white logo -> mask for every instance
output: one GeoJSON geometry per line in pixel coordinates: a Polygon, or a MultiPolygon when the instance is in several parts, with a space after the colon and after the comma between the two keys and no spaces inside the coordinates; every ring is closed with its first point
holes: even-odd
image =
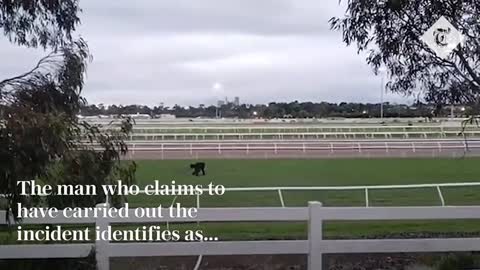
{"type": "Polygon", "coordinates": [[[464,38],[462,34],[444,17],[442,16],[439,20],[422,35],[421,40],[427,44],[439,57],[444,59],[447,58],[456,47],[463,42],[464,38]]]}

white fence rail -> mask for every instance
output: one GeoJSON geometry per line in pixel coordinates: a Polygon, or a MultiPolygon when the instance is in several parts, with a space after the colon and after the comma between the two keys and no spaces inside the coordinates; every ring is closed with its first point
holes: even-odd
{"type": "MultiPolygon", "coordinates": [[[[286,208],[286,204],[283,197],[283,193],[287,191],[356,191],[363,191],[365,196],[365,207],[370,207],[370,202],[369,191],[374,190],[403,189],[418,189],[433,188],[437,193],[440,205],[442,206],[446,206],[446,202],[441,188],[470,187],[476,187],[480,186],[480,182],[465,182],[463,183],[440,183],[418,184],[396,185],[376,185],[354,186],[307,186],[303,187],[299,186],[297,187],[293,186],[289,187],[229,187],[225,188],[225,192],[244,192],[267,191],[274,191],[278,193],[280,205],[286,208]]],[[[197,208],[200,208],[200,195],[197,195],[197,208]]]]}
{"type": "MultiPolygon", "coordinates": [[[[456,182],[454,183],[437,183],[415,184],[391,185],[368,185],[346,186],[305,186],[261,187],[225,187],[225,192],[262,192],[266,191],[277,192],[279,199],[280,207],[287,207],[283,195],[284,192],[293,191],[363,191],[365,196],[365,207],[370,207],[370,199],[369,192],[373,190],[387,190],[398,189],[402,190],[409,189],[424,189],[428,188],[435,189],[437,195],[441,206],[447,206],[442,189],[443,188],[475,187],[480,187],[480,182],[456,182]]],[[[201,195],[196,195],[196,207],[200,209],[201,195]]],[[[64,220],[65,223],[76,222],[73,220],[64,220]]],[[[106,197],[106,202],[110,202],[108,195],[106,197]]],[[[5,197],[5,194],[0,194],[0,198],[5,197]]],[[[146,192],[142,190],[138,194],[143,194],[146,192]]],[[[204,188],[203,191],[205,193],[209,190],[204,188]]],[[[2,214],[0,211],[0,219],[3,219],[2,214]]],[[[175,197],[172,204],[172,206],[176,199],[175,197]]],[[[40,222],[44,222],[41,219],[40,222]]],[[[33,220],[29,222],[35,221],[33,220]]]]}
{"type": "Polygon", "coordinates": [[[270,125],[261,125],[257,124],[248,126],[249,125],[237,126],[232,125],[202,126],[186,125],[172,126],[152,125],[143,126],[137,123],[133,127],[134,130],[177,130],[194,131],[194,130],[207,132],[212,130],[215,131],[219,130],[226,131],[228,130],[233,131],[245,131],[249,132],[273,130],[276,131],[295,131],[302,130],[315,131],[319,130],[332,131],[362,131],[369,130],[373,131],[392,130],[406,131],[409,130],[437,130],[441,131],[446,130],[461,129],[461,124],[454,126],[428,125],[375,125],[320,125],[310,124],[270,125]]]}
{"type": "MultiPolygon", "coordinates": [[[[374,138],[381,139],[402,138],[406,139],[411,138],[459,138],[460,129],[455,131],[397,131],[367,132],[281,132],[263,132],[241,133],[155,133],[134,133],[130,135],[130,140],[149,140],[154,141],[177,140],[223,140],[234,139],[238,140],[261,139],[276,139],[281,140],[304,139],[349,139],[370,139],[374,138]]],[[[480,137],[480,130],[467,130],[463,133],[469,137],[480,137]]]]}
{"type": "MultiPolygon", "coordinates": [[[[369,192],[373,190],[410,189],[420,189],[431,188],[435,190],[438,197],[439,206],[447,206],[447,204],[443,193],[442,188],[475,187],[480,186],[480,182],[460,182],[458,183],[439,183],[417,184],[395,185],[375,185],[353,186],[296,186],[274,187],[226,187],[224,192],[250,192],[269,191],[278,193],[279,202],[281,207],[287,207],[283,196],[284,192],[293,191],[364,191],[364,207],[371,207],[369,192]]],[[[200,209],[201,203],[201,195],[196,195],[196,207],[200,209]]],[[[204,193],[208,191],[208,189],[203,189],[204,193]]],[[[108,195],[105,201],[109,202],[108,195]]],[[[144,191],[140,191],[140,194],[144,194],[144,191]]]]}
{"type": "MultiPolygon", "coordinates": [[[[151,125],[139,124],[138,123],[133,126],[134,133],[221,133],[256,133],[267,132],[271,133],[314,132],[335,132],[339,133],[344,132],[408,132],[423,131],[436,132],[440,133],[446,131],[454,131],[458,132],[463,129],[460,123],[451,126],[433,125],[390,125],[354,125],[356,124],[332,125],[296,124],[284,125],[262,125],[258,124],[254,125],[218,125],[214,126],[190,125],[172,125],[168,126],[156,124],[151,125]]],[[[473,125],[465,127],[468,130],[479,130],[480,128],[473,125]]],[[[120,127],[104,126],[105,129],[112,128],[118,128],[120,127]]]]}
{"type": "MultiPolygon", "coordinates": [[[[246,126],[270,126],[321,125],[325,126],[356,125],[360,126],[365,125],[375,126],[392,125],[406,125],[411,124],[419,126],[439,126],[459,125],[468,118],[435,118],[435,122],[425,122],[425,117],[391,118],[386,118],[382,119],[378,118],[328,118],[306,119],[278,118],[280,119],[246,119],[224,118],[146,118],[139,118],[133,115],[136,126],[170,126],[174,125],[191,127],[216,126],[232,125],[241,127],[246,126]]],[[[96,124],[108,124],[112,122],[116,123],[120,123],[121,119],[109,116],[100,116],[90,117],[81,118],[88,122],[96,124]]]]}
{"type": "Polygon", "coordinates": [[[172,151],[193,153],[199,151],[214,151],[221,154],[224,151],[240,151],[248,154],[252,151],[268,151],[276,154],[280,151],[290,150],[303,152],[316,151],[326,151],[332,153],[339,151],[351,151],[361,153],[364,151],[378,150],[386,152],[396,150],[407,150],[413,152],[425,150],[434,150],[439,152],[451,150],[460,150],[464,151],[480,149],[480,140],[476,139],[467,140],[455,139],[444,139],[442,140],[364,140],[342,141],[310,141],[306,140],[300,141],[280,141],[276,140],[260,141],[209,141],[205,142],[197,141],[159,142],[137,141],[132,141],[128,142],[130,153],[146,151],[158,151],[162,153],[172,151]]]}
{"type": "MultiPolygon", "coordinates": [[[[480,251],[480,238],[417,239],[334,240],[327,240],[323,238],[323,222],[339,220],[430,220],[453,219],[480,219],[480,206],[444,207],[377,207],[368,208],[346,207],[322,207],[321,203],[311,202],[308,208],[209,208],[199,209],[197,217],[183,220],[188,222],[211,221],[245,222],[250,221],[308,221],[308,240],[273,241],[189,242],[149,243],[120,243],[101,241],[90,244],[19,245],[0,245],[0,259],[69,258],[79,258],[87,256],[92,248],[95,248],[98,270],[110,270],[110,257],[155,256],[239,255],[278,254],[308,254],[308,269],[313,270],[323,269],[323,254],[348,253],[375,253],[480,251]]],[[[95,223],[101,230],[110,224],[120,223],[124,224],[133,223],[150,223],[182,221],[178,219],[164,218],[132,218],[128,219],[110,218],[102,218],[94,220],[75,219],[78,224],[95,223]]],[[[49,224],[63,224],[63,219],[45,219],[40,221],[49,224]]],[[[38,224],[40,220],[24,219],[23,224],[38,224]]],[[[96,207],[107,207],[103,204],[96,207]]]]}

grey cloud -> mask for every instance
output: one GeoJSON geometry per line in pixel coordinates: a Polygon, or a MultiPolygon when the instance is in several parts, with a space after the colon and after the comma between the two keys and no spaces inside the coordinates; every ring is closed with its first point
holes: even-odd
{"type": "MultiPolygon", "coordinates": [[[[95,59],[89,68],[84,94],[91,103],[119,104],[140,103],[154,105],[160,103],[189,105],[214,103],[218,98],[240,96],[243,101],[254,103],[263,103],[275,100],[284,101],[298,100],[327,101],[378,101],[380,81],[365,63],[364,56],[357,54],[355,48],[348,48],[341,42],[341,34],[329,30],[328,19],[344,12],[336,0],[321,1],[315,0],[187,0],[164,1],[150,0],[81,0],[84,11],[78,33],[87,40],[95,59]],[[219,92],[211,88],[216,81],[224,86],[219,92]]],[[[32,65],[44,52],[17,48],[0,39],[0,77],[21,72],[32,65]]],[[[389,94],[386,99],[401,101],[406,99],[389,94]]]]}
{"type": "Polygon", "coordinates": [[[255,33],[264,35],[314,33],[329,33],[327,21],[330,17],[339,13],[341,9],[336,0],[326,1],[260,0],[217,0],[195,1],[190,0],[160,1],[145,0],[133,1],[127,0],[105,1],[84,0],[83,4],[85,16],[91,18],[93,23],[103,26],[108,25],[114,25],[118,30],[123,31],[144,33],[159,32],[222,32],[255,33]],[[113,14],[116,16],[104,16],[107,14],[113,14]]]}

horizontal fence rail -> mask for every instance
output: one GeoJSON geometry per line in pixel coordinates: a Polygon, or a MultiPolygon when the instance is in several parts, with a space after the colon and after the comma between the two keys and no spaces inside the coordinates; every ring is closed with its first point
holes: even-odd
{"type": "MultiPolygon", "coordinates": [[[[390,126],[403,125],[438,126],[447,124],[450,125],[459,125],[468,118],[461,118],[441,117],[435,118],[436,122],[426,122],[424,117],[388,118],[381,119],[379,118],[326,118],[302,119],[288,118],[264,119],[247,119],[225,118],[154,118],[144,116],[140,117],[137,115],[129,115],[134,119],[137,126],[149,126],[153,125],[162,126],[170,126],[175,125],[200,127],[205,126],[222,126],[226,125],[245,126],[272,126],[318,125],[360,125],[382,126],[389,125],[390,126]]],[[[122,118],[110,116],[88,116],[79,118],[83,120],[92,123],[120,123],[122,118]]]]}
{"type": "Polygon", "coordinates": [[[460,128],[460,125],[451,127],[447,126],[433,125],[368,125],[362,125],[358,126],[352,125],[348,126],[344,125],[309,125],[307,124],[303,125],[299,124],[283,125],[266,125],[244,126],[195,126],[191,125],[183,126],[163,126],[159,125],[155,126],[142,126],[140,123],[133,126],[134,129],[156,130],[154,129],[167,130],[242,130],[301,130],[299,129],[310,130],[348,130],[382,130],[386,129],[407,130],[413,130],[417,129],[424,130],[441,130],[456,129],[460,128]]]}
{"type": "MultiPolygon", "coordinates": [[[[309,139],[304,139],[292,140],[293,142],[300,143],[304,142],[307,143],[359,143],[357,142],[366,143],[376,143],[381,142],[394,143],[417,142],[450,142],[465,141],[464,138],[456,137],[458,138],[437,138],[433,139],[417,138],[405,138],[407,139],[397,138],[388,139],[376,138],[357,139],[349,138],[329,139],[325,140],[309,139]]],[[[168,140],[159,142],[150,140],[140,140],[126,141],[127,143],[132,144],[134,143],[155,144],[161,143],[166,144],[191,143],[211,144],[218,143],[267,143],[272,142],[287,143],[291,140],[265,139],[244,139],[240,140],[236,139],[231,139],[219,140],[213,139],[215,140],[168,140]]],[[[465,140],[468,142],[480,141],[480,137],[469,137],[465,140]]],[[[85,143],[89,143],[88,141],[84,141],[85,143]]]]}
{"type": "MultiPolygon", "coordinates": [[[[188,222],[210,221],[214,222],[225,221],[231,222],[260,221],[307,221],[309,230],[307,240],[249,241],[241,241],[150,243],[122,243],[102,241],[98,241],[93,244],[18,245],[6,245],[0,246],[0,259],[51,258],[77,258],[86,257],[94,247],[98,270],[105,270],[110,269],[110,257],[155,256],[238,255],[271,254],[308,254],[308,269],[313,270],[323,269],[322,254],[349,253],[429,252],[480,251],[480,238],[416,239],[329,240],[323,238],[323,222],[341,220],[430,220],[453,219],[480,219],[480,206],[436,207],[375,207],[369,208],[347,207],[323,207],[321,203],[311,202],[308,207],[296,208],[206,208],[200,209],[196,218],[189,218],[188,222]]],[[[94,223],[102,229],[111,224],[117,224],[165,222],[162,218],[141,219],[133,218],[127,219],[105,218],[97,218],[94,223]]],[[[63,220],[52,219],[43,221],[48,224],[61,224],[63,220]]],[[[107,207],[109,204],[101,204],[96,207],[107,207]]],[[[86,220],[81,223],[89,223],[93,220],[86,220]]]]}
{"type": "MultiPolygon", "coordinates": [[[[277,192],[279,199],[280,207],[287,207],[283,197],[283,192],[294,191],[364,191],[365,207],[370,207],[370,200],[369,191],[374,190],[386,190],[393,189],[391,190],[406,189],[420,189],[431,188],[435,190],[438,197],[438,201],[442,207],[448,205],[446,204],[443,193],[442,188],[469,187],[480,187],[480,182],[460,182],[456,183],[438,183],[416,184],[392,185],[374,185],[352,186],[295,186],[273,187],[225,187],[225,192],[251,192],[266,191],[277,192]]],[[[200,208],[201,195],[196,195],[196,207],[200,208]]],[[[208,189],[203,189],[204,193],[208,191],[208,189]]],[[[140,191],[140,194],[144,194],[144,191],[140,191]]]]}
{"type": "MultiPolygon", "coordinates": [[[[391,131],[395,132],[424,131],[436,132],[453,131],[461,131],[463,127],[459,124],[450,126],[434,125],[364,125],[354,125],[350,124],[338,125],[314,125],[310,124],[268,125],[218,125],[214,126],[190,125],[184,125],[138,124],[133,125],[133,132],[138,134],[145,133],[233,133],[252,133],[273,132],[278,133],[282,132],[286,133],[297,132],[386,132],[391,131]]],[[[465,126],[465,130],[480,130],[480,127],[473,125],[465,126]]],[[[108,126],[101,127],[105,129],[119,129],[119,126],[108,126]]]]}
{"type": "MultiPolygon", "coordinates": [[[[151,133],[141,133],[135,132],[130,135],[130,140],[136,140],[140,139],[149,140],[178,140],[193,139],[198,140],[215,139],[220,140],[236,138],[237,139],[250,139],[254,138],[263,139],[271,138],[280,139],[291,139],[312,138],[321,139],[344,138],[408,138],[431,138],[458,137],[461,131],[462,130],[455,130],[451,131],[382,131],[376,132],[372,131],[354,132],[260,132],[238,133],[219,132],[213,133],[167,133],[163,132],[151,133]]],[[[471,137],[480,136],[480,130],[467,130],[462,133],[471,137]]]]}
{"type": "MultiPolygon", "coordinates": [[[[441,203],[441,206],[446,206],[442,190],[442,188],[469,187],[480,187],[480,182],[457,182],[453,183],[437,183],[415,184],[389,185],[367,185],[345,186],[305,186],[261,187],[225,187],[225,192],[253,192],[266,191],[277,192],[279,198],[280,206],[287,207],[283,198],[283,192],[292,191],[364,191],[365,195],[365,205],[366,207],[370,206],[370,202],[369,191],[373,190],[404,189],[417,189],[432,188],[437,191],[438,198],[441,203]]],[[[25,219],[24,222],[31,224],[40,224],[44,221],[40,219],[32,219],[34,220],[25,219]]],[[[73,223],[81,223],[75,219],[68,219],[68,220],[61,221],[66,224],[73,223]]],[[[191,195],[197,197],[196,202],[196,207],[200,208],[201,195],[191,195]]],[[[82,219],[82,222],[93,223],[95,219],[82,219]]],[[[1,221],[6,219],[6,216],[2,216],[2,212],[0,210],[0,225],[1,221]]],[[[145,190],[140,190],[138,194],[145,194],[145,190]]],[[[0,198],[7,197],[3,194],[0,194],[0,198]]],[[[209,190],[204,187],[203,192],[207,192],[209,190]]],[[[105,201],[109,202],[109,197],[107,196],[105,201]]]]}
{"type": "Polygon", "coordinates": [[[171,154],[178,153],[188,155],[195,157],[199,154],[216,154],[231,153],[237,155],[248,156],[252,154],[259,153],[269,154],[273,157],[277,154],[285,153],[312,154],[335,154],[340,153],[364,154],[370,152],[375,154],[386,153],[386,154],[398,152],[417,154],[424,152],[447,153],[456,152],[458,153],[479,152],[480,148],[480,139],[471,139],[467,140],[457,139],[441,139],[431,140],[427,139],[383,140],[368,140],[342,140],[334,141],[296,140],[286,141],[276,140],[260,141],[256,140],[242,141],[169,141],[165,142],[143,141],[128,141],[130,159],[137,153],[148,152],[155,152],[160,154],[158,158],[165,158],[166,154],[171,154]]]}
{"type": "Polygon", "coordinates": [[[328,150],[355,149],[353,150],[383,149],[387,148],[392,149],[440,149],[449,149],[480,148],[480,141],[472,141],[467,144],[461,140],[456,142],[445,143],[433,142],[407,142],[387,143],[389,142],[369,143],[360,142],[354,143],[314,143],[304,142],[300,143],[292,142],[262,143],[250,143],[246,144],[238,143],[193,143],[189,144],[173,143],[149,144],[131,144],[130,151],[157,151],[161,150],[166,151],[173,151],[178,150],[182,151],[191,150],[225,150],[223,151],[234,150],[244,151],[248,149],[251,150],[306,150],[328,150]]]}

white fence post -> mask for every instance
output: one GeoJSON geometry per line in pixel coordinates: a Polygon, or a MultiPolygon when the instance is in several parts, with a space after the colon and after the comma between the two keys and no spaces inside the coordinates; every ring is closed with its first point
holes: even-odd
{"type": "Polygon", "coordinates": [[[278,193],[281,205],[284,209],[285,205],[283,197],[282,190],[280,189],[278,189],[278,193]]]}
{"type": "Polygon", "coordinates": [[[369,201],[369,193],[368,188],[365,188],[365,207],[369,207],[370,206],[369,201]]]}
{"type": "Polygon", "coordinates": [[[322,252],[323,230],[323,222],[321,214],[322,203],[318,202],[309,202],[309,212],[308,239],[309,243],[308,266],[308,270],[323,270],[323,262],[322,258],[323,256],[322,252]]]}
{"type": "MultiPolygon", "coordinates": [[[[98,270],[110,270],[110,260],[108,251],[109,241],[107,240],[103,240],[100,238],[95,241],[96,262],[98,270]]],[[[109,223],[107,219],[100,217],[96,219],[96,229],[100,235],[102,231],[106,231],[108,229],[109,223]]],[[[109,208],[108,202],[103,204],[99,204],[95,207],[100,208],[109,208]]]]}
{"type": "Polygon", "coordinates": [[[162,142],[161,147],[161,159],[164,160],[164,145],[162,142]]]}
{"type": "Polygon", "coordinates": [[[442,206],[445,206],[445,202],[441,189],[439,185],[436,186],[436,187],[441,203],[442,206]]]}

